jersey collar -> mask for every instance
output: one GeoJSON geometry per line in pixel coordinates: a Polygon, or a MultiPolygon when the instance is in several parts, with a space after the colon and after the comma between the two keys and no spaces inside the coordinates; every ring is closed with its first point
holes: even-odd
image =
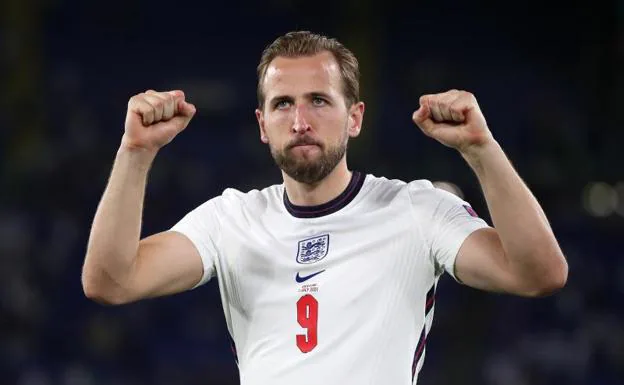
{"type": "Polygon", "coordinates": [[[300,218],[312,218],[325,216],[336,212],[343,208],[355,198],[361,189],[365,179],[365,175],[357,171],[353,171],[351,180],[343,192],[335,198],[330,201],[320,205],[310,206],[301,206],[295,205],[289,201],[285,188],[283,195],[283,200],[286,210],[295,217],[300,218]]]}

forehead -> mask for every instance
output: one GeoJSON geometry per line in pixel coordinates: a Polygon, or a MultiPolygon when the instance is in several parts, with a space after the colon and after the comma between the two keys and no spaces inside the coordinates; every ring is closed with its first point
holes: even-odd
{"type": "Polygon", "coordinates": [[[265,75],[263,87],[266,97],[270,99],[272,95],[283,94],[291,95],[301,93],[318,91],[333,92],[340,92],[341,81],[340,70],[338,64],[332,54],[328,52],[324,52],[311,56],[293,58],[283,57],[279,56],[272,61],[268,67],[265,75]]]}

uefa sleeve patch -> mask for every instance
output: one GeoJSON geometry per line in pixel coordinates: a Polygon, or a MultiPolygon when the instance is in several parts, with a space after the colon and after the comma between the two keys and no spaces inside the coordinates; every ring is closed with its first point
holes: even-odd
{"type": "Polygon", "coordinates": [[[470,206],[468,205],[463,205],[464,209],[468,212],[470,216],[475,217],[479,217],[475,210],[470,206]]]}

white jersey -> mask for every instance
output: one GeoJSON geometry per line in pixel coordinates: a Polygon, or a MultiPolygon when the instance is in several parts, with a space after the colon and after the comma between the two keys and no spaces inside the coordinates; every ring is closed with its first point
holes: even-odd
{"type": "Polygon", "coordinates": [[[354,172],[350,184],[342,194],[330,202],[316,207],[295,206],[288,201],[283,184],[244,193],[231,189],[201,205],[183,218],[172,230],[185,234],[196,246],[203,260],[204,274],[198,286],[217,276],[227,326],[233,340],[242,385],[275,385],[414,384],[424,360],[425,344],[432,321],[436,283],[445,270],[452,275],[456,255],[464,239],[476,229],[487,227],[466,202],[424,180],[408,183],[354,172]]]}

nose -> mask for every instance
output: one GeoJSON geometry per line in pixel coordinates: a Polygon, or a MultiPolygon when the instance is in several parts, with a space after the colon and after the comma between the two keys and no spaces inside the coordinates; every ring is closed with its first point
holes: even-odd
{"type": "Polygon", "coordinates": [[[295,108],[295,117],[292,128],[293,132],[299,134],[303,134],[310,130],[311,128],[306,117],[307,113],[306,112],[306,106],[302,105],[296,105],[295,108]]]}

